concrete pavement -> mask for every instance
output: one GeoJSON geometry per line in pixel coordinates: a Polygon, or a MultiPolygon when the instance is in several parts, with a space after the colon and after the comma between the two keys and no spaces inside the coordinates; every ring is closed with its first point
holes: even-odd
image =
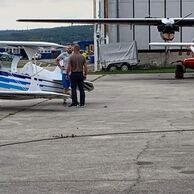
{"type": "MultiPolygon", "coordinates": [[[[194,100],[194,75],[186,73],[186,79],[180,80],[174,80],[174,74],[140,74],[138,75],[109,75],[101,77],[94,82],[95,90],[87,94],[87,103],[85,108],[64,107],[61,100],[54,100],[0,101],[0,194],[31,194],[94,193],[150,193],[178,193],[189,194],[194,193],[194,100]]],[[[89,80],[94,80],[97,76],[90,76],[89,80]]]]}

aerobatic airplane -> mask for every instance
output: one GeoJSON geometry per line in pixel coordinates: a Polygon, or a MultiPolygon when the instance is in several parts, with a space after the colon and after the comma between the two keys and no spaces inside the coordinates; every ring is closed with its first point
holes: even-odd
{"type": "MultiPolygon", "coordinates": [[[[10,41],[0,41],[0,47],[18,47],[24,49],[28,57],[29,61],[24,65],[22,69],[19,70],[18,65],[19,61],[21,57],[19,56],[12,55],[5,53],[0,53],[0,99],[4,99],[21,100],[39,98],[50,98],[48,99],[57,98],[61,98],[65,99],[70,97],[69,95],[63,94],[62,77],[60,68],[57,65],[53,72],[40,66],[36,60],[32,60],[35,58],[35,55],[40,48],[64,48],[65,46],[53,43],[47,42],[10,41]]],[[[89,91],[93,90],[93,83],[85,80],[84,85],[85,90],[89,91]]]]}
{"type": "Polygon", "coordinates": [[[170,41],[174,39],[176,30],[177,31],[179,31],[179,27],[187,27],[194,26],[194,18],[188,18],[191,14],[188,15],[182,18],[156,18],[152,17],[146,18],[109,18],[89,19],[19,19],[16,21],[21,22],[30,22],[59,23],[68,23],[87,24],[110,24],[129,25],[150,25],[157,26],[157,28],[163,40],[168,41],[170,41]]]}

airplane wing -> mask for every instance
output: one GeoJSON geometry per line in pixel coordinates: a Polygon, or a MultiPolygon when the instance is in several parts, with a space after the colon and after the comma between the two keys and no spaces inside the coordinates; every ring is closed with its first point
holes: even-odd
{"type": "Polygon", "coordinates": [[[51,23],[68,23],[87,24],[116,24],[125,25],[129,24],[140,25],[153,25],[157,26],[161,24],[165,24],[165,23],[169,22],[173,24],[176,23],[180,26],[194,26],[194,18],[108,18],[90,19],[59,19],[55,18],[57,19],[19,19],[16,21],[21,22],[32,22],[51,23]]]}
{"type": "Polygon", "coordinates": [[[120,24],[124,24],[124,25],[128,24],[132,24],[145,25],[145,24],[156,25],[161,22],[161,19],[157,18],[121,18],[108,18],[90,19],[73,19],[68,18],[70,19],[19,19],[16,21],[21,22],[33,22],[57,23],[69,23],[86,24],[120,24]]]}
{"type": "Polygon", "coordinates": [[[25,51],[27,55],[29,60],[33,60],[32,59],[41,47],[42,48],[66,48],[66,46],[54,43],[48,42],[41,42],[25,41],[0,41],[0,46],[3,47],[22,47],[25,51]]]}
{"type": "Polygon", "coordinates": [[[25,41],[0,41],[0,46],[9,46],[13,47],[11,46],[15,47],[13,46],[30,47],[40,47],[38,48],[45,47],[61,48],[66,48],[66,46],[54,43],[48,42],[41,42],[25,41]]]}
{"type": "Polygon", "coordinates": [[[188,18],[191,14],[188,15],[182,18],[155,18],[151,17],[143,18],[107,18],[87,19],[38,19],[19,19],[16,21],[21,22],[39,22],[44,23],[42,22],[49,23],[68,23],[87,24],[108,24],[127,25],[148,25],[157,26],[158,30],[160,33],[162,39],[166,41],[171,41],[173,40],[175,36],[174,35],[176,31],[179,31],[179,27],[188,26],[186,27],[194,26],[194,18],[188,18]]]}
{"type": "Polygon", "coordinates": [[[194,46],[194,42],[186,42],[188,43],[180,42],[152,42],[148,44],[151,46],[185,46],[189,47],[190,46],[194,46]]]}
{"type": "Polygon", "coordinates": [[[18,100],[26,100],[31,99],[40,98],[57,99],[55,98],[60,99],[58,98],[62,99],[66,99],[70,97],[69,95],[52,92],[38,91],[0,91],[0,99],[18,100]]]}

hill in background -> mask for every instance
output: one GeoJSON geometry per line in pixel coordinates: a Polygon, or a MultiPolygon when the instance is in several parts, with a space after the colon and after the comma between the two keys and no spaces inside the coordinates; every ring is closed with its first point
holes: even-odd
{"type": "Polygon", "coordinates": [[[93,40],[93,36],[94,30],[93,26],[89,25],[84,25],[86,26],[72,26],[64,27],[48,28],[44,29],[44,28],[28,30],[10,30],[0,31],[0,40],[3,41],[7,40],[8,41],[42,41],[53,42],[63,44],[71,43],[79,41],[89,40],[93,40]]]}

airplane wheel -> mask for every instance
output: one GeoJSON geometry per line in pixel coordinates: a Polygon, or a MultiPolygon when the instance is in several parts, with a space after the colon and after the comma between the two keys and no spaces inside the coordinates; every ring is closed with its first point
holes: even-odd
{"type": "Polygon", "coordinates": [[[178,65],[176,66],[175,77],[177,79],[183,79],[184,77],[184,69],[183,65],[178,65]]]}

